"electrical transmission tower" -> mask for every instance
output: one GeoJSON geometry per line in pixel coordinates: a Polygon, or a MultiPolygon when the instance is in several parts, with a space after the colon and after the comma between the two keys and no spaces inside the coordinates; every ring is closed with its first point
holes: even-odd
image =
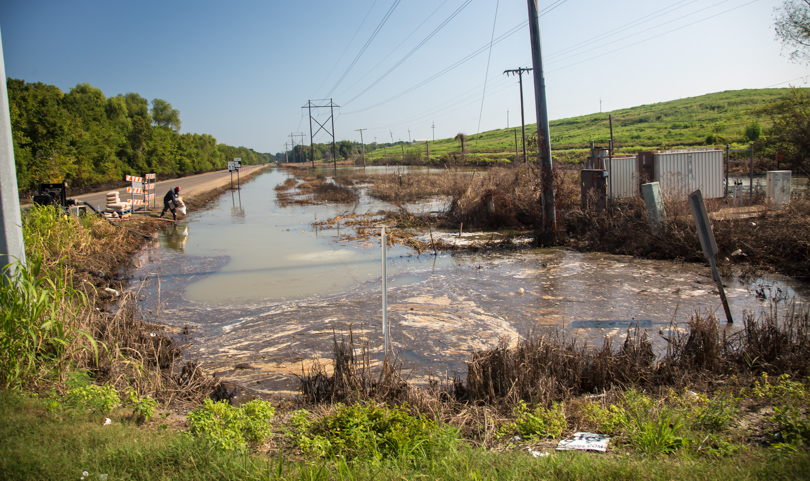
{"type": "Polygon", "coordinates": [[[314,167],[314,136],[322,130],[323,130],[330,134],[332,139],[332,153],[335,172],[336,170],[336,161],[337,155],[334,130],[334,107],[340,107],[333,103],[332,99],[329,99],[329,103],[326,105],[321,105],[313,104],[313,100],[309,100],[306,106],[302,107],[308,109],[310,124],[310,130],[311,144],[310,146],[312,162],[312,166],[314,167]],[[323,124],[316,119],[313,118],[312,113],[313,108],[317,109],[322,108],[330,108],[330,113],[329,117],[323,124]],[[313,134],[312,125],[313,120],[319,125],[319,129],[313,134]],[[327,122],[331,122],[331,131],[327,129],[325,125],[327,122]]]}

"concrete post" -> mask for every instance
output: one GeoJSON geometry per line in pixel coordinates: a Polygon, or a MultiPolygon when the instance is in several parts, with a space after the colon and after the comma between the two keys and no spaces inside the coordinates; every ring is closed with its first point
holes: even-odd
{"type": "Polygon", "coordinates": [[[658,182],[645,183],[641,185],[642,194],[645,202],[650,222],[654,233],[660,232],[666,224],[666,214],[660,190],[660,186],[658,182]]]}
{"type": "MultiPolygon", "coordinates": [[[[25,252],[14,154],[10,118],[10,110],[2,46],[2,42],[0,39],[0,77],[2,81],[0,88],[0,179],[4,179],[0,185],[0,223],[2,227],[0,234],[0,267],[19,261],[20,267],[25,265],[25,252]]],[[[13,275],[16,271],[16,267],[12,267],[8,274],[13,275]]]]}

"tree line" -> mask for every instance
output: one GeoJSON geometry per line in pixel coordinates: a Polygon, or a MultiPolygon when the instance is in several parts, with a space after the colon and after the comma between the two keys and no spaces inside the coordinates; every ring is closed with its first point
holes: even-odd
{"type": "Polygon", "coordinates": [[[136,92],[106,98],[101,90],[82,82],[65,94],[56,86],[8,78],[7,83],[18,185],[20,192],[29,192],[36,189],[39,183],[66,182],[72,187],[91,186],[123,180],[124,176],[155,173],[160,177],[172,177],[226,168],[229,160],[240,156],[243,164],[258,164],[272,161],[273,157],[245,147],[235,147],[218,143],[211,134],[180,133],[180,112],[163,99],[153,99],[151,103],[136,92]]]}

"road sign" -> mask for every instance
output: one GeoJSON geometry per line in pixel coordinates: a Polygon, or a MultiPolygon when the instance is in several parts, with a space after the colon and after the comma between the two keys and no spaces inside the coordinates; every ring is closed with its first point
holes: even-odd
{"type": "Polygon", "coordinates": [[[717,285],[728,323],[733,323],[733,321],[727,299],[725,293],[723,283],[718,270],[716,266],[714,256],[719,252],[715,239],[702,195],[701,190],[697,190],[689,195],[689,202],[695,222],[697,232],[702,249],[710,264],[712,271],[713,277],[717,285]]]}

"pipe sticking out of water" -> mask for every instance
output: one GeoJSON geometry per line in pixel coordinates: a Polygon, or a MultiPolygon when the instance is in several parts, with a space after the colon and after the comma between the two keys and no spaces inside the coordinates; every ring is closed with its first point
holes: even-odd
{"type": "Polygon", "coordinates": [[[381,233],[382,257],[382,325],[384,340],[384,354],[385,364],[387,365],[388,361],[389,345],[389,331],[387,311],[387,260],[387,244],[385,226],[382,226],[381,233]]]}

